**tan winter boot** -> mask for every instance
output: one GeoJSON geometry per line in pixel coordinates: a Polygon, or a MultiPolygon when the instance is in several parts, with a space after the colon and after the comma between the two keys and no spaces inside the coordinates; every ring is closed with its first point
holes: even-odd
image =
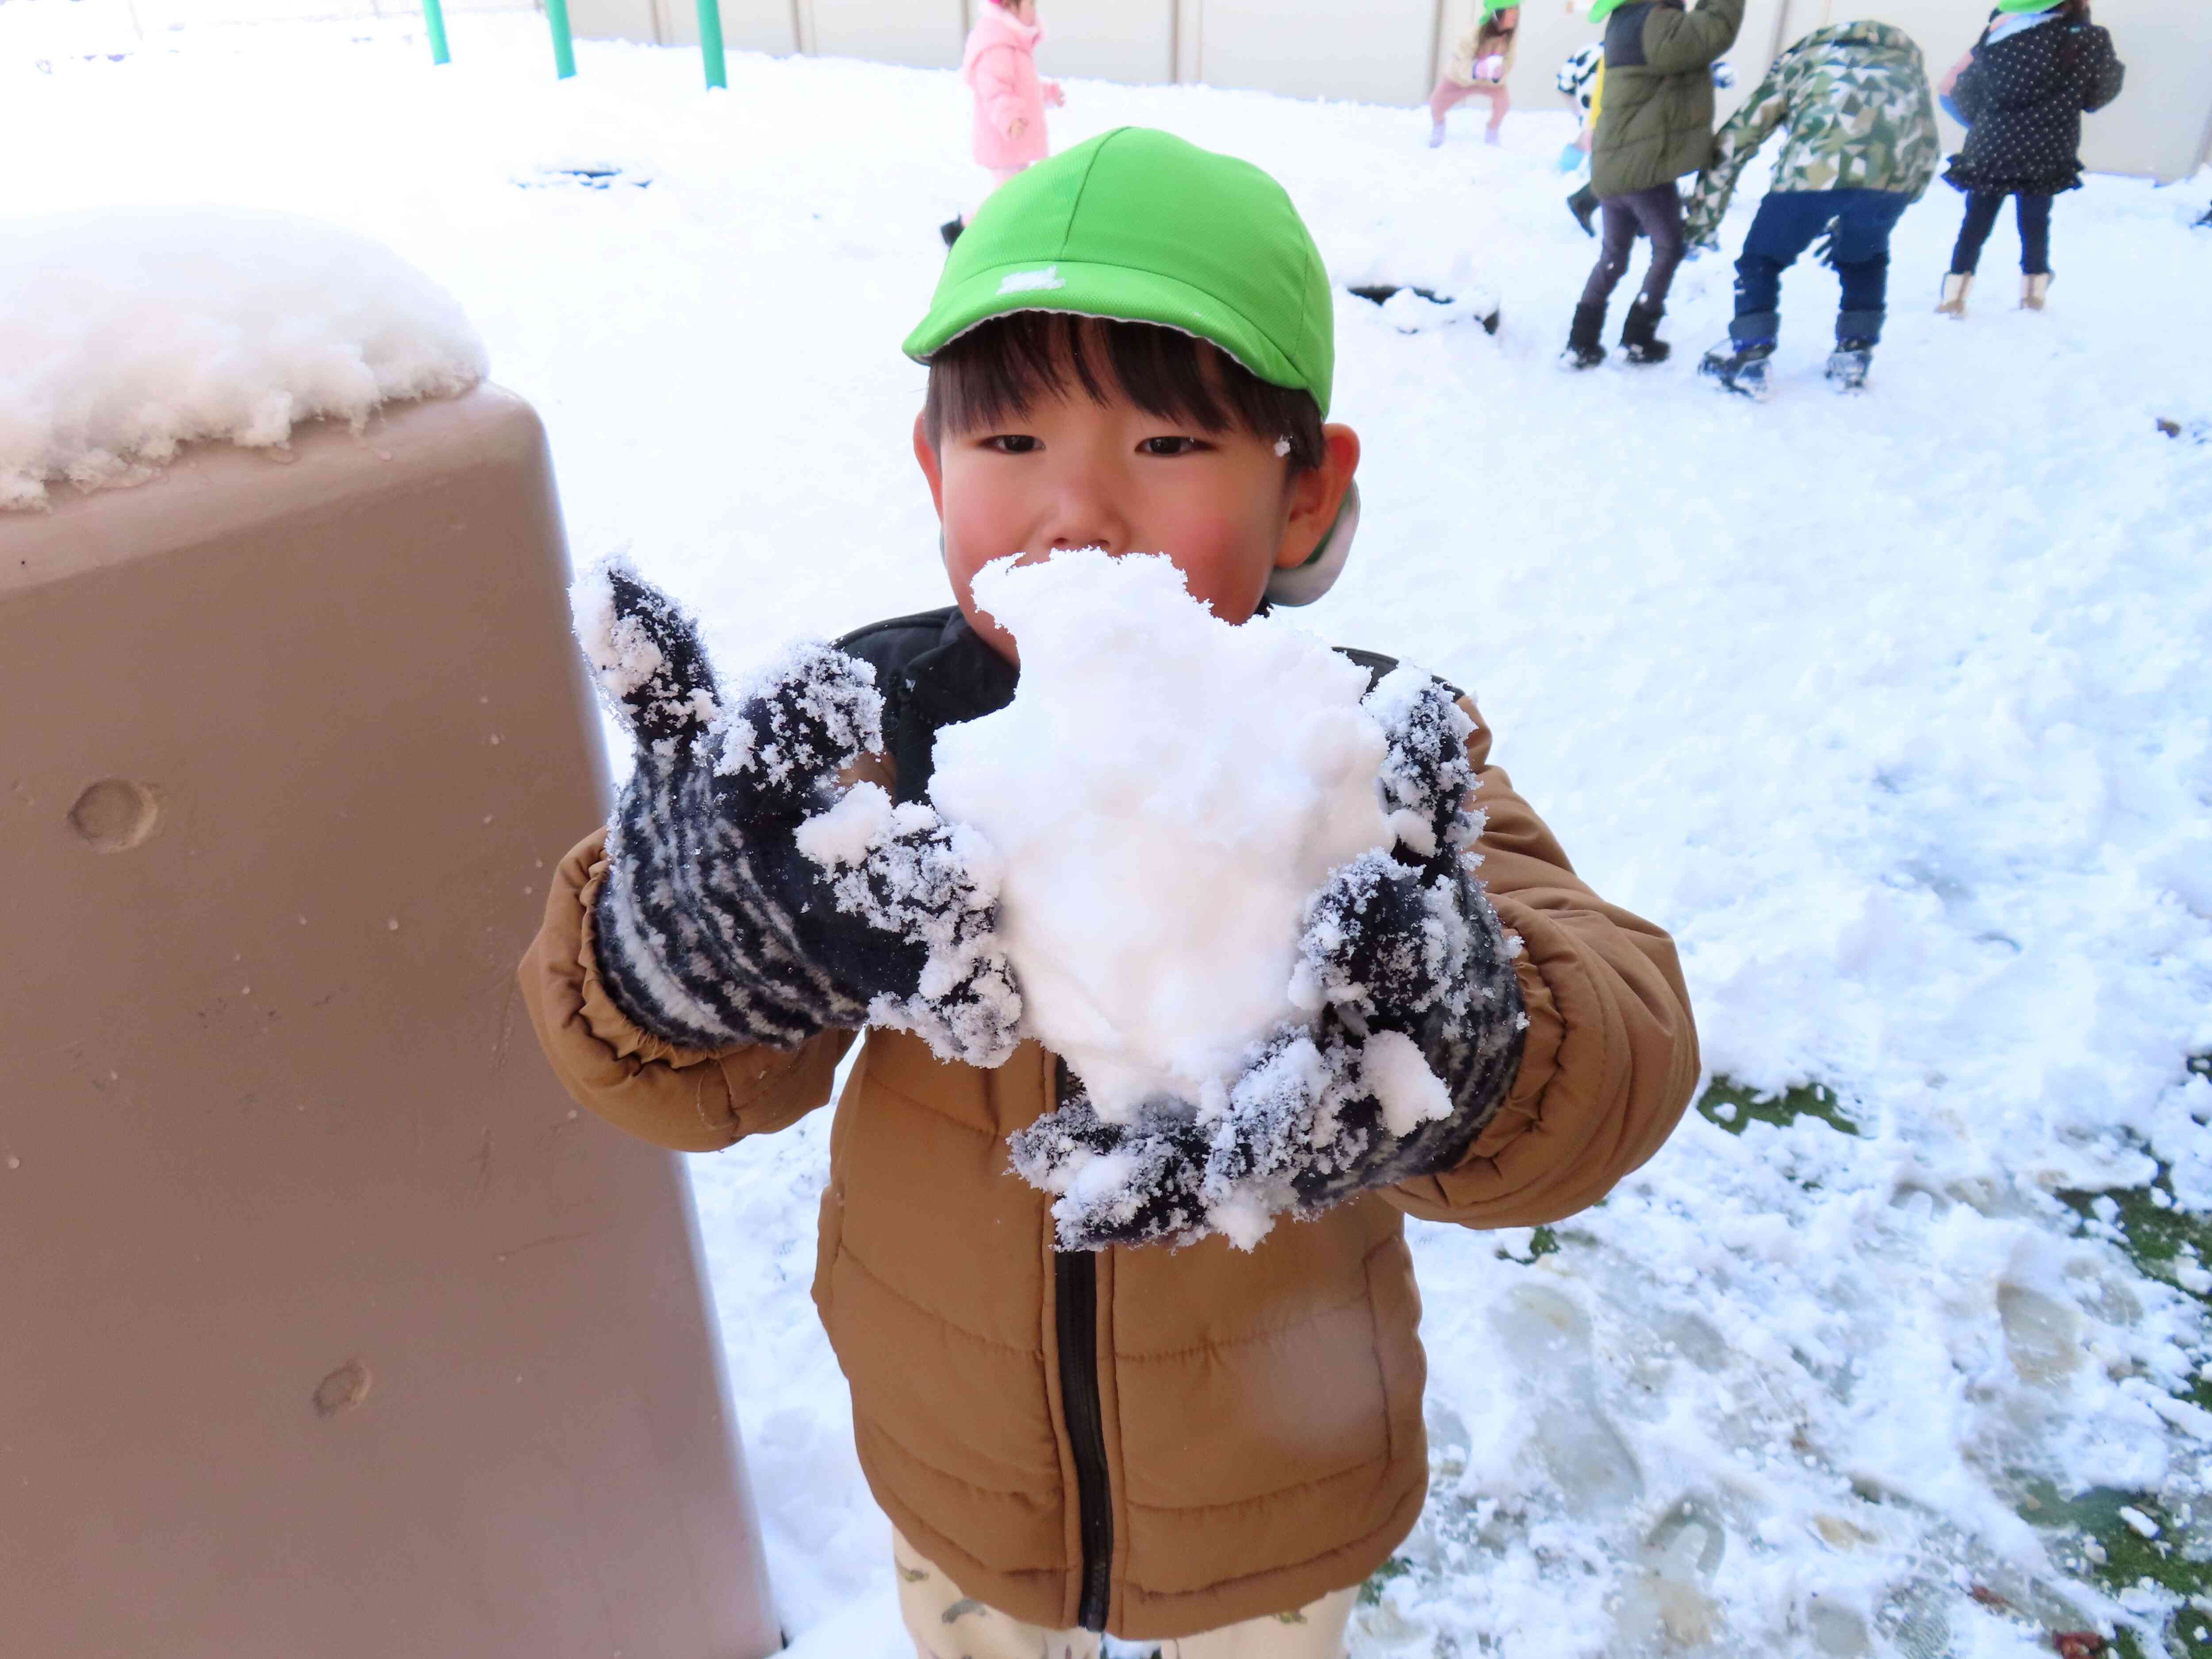
{"type": "Polygon", "coordinates": [[[1944,276],[1941,300],[1936,308],[1937,313],[1961,319],[1966,313],[1967,298],[1973,279],[1972,273],[1950,273],[1944,276]]]}
{"type": "Polygon", "coordinates": [[[2052,277],[2047,273],[2023,275],[2021,308],[2039,311],[2045,310],[2046,293],[2052,277]]]}

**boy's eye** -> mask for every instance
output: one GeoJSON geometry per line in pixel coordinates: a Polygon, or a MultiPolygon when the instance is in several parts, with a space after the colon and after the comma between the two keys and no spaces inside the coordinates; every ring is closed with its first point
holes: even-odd
{"type": "Polygon", "coordinates": [[[982,441],[985,448],[1009,455],[1021,455],[1034,453],[1042,447],[1033,435],[1020,434],[996,434],[982,441]]]}
{"type": "Polygon", "coordinates": [[[1207,447],[1202,441],[1185,436],[1175,435],[1164,435],[1146,439],[1139,446],[1139,453],[1149,456],[1170,457],[1196,453],[1207,447]]]}

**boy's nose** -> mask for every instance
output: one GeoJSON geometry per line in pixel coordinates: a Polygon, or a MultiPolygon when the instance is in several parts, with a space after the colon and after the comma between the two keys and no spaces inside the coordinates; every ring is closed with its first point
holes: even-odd
{"type": "Polygon", "coordinates": [[[1124,517],[1113,505],[1110,491],[1085,487],[1060,492],[1054,502],[1045,524],[1040,526],[1040,538],[1052,551],[1097,546],[1113,555],[1128,550],[1127,526],[1124,517]]]}

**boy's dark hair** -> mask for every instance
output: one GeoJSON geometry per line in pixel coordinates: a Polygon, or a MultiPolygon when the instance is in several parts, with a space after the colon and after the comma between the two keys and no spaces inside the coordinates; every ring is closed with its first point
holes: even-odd
{"type": "Polygon", "coordinates": [[[1287,441],[1286,461],[1294,471],[1317,469],[1325,455],[1321,411],[1310,392],[1265,383],[1209,341],[1163,325],[1025,310],[991,319],[945,345],[931,358],[924,429],[933,447],[940,447],[945,432],[972,432],[1027,411],[1038,396],[1070,395],[1078,389],[1103,405],[1116,388],[1147,415],[1189,422],[1212,433],[1239,428],[1260,439],[1287,441]]]}

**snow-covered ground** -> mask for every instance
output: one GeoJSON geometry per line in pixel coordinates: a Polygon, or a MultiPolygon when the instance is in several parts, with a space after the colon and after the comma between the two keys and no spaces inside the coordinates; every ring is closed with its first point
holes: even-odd
{"type": "MultiPolygon", "coordinates": [[[[2051,310],[2013,310],[2007,224],[1963,325],[1929,312],[1960,204],[1941,185],[1899,231],[1892,324],[1867,397],[1839,400],[1820,384],[1833,278],[1808,264],[1788,278],[1776,397],[1762,409],[1717,397],[1690,373],[1730,308],[1723,259],[1686,266],[1668,324],[1674,364],[1565,376],[1552,362],[1592,249],[1560,207],[1565,114],[1516,112],[1498,151],[1463,125],[1435,153],[1417,112],[1074,82],[1056,143],[1133,120],[1252,157],[1285,181],[1340,280],[1449,283],[1461,259],[1503,298],[1504,328],[1398,335],[1364,301],[1340,299],[1338,414],[1364,433],[1365,528],[1347,579],[1303,620],[1328,637],[1412,657],[1480,694],[1503,761],[1602,893],[1672,927],[1684,951],[1711,1071],[1762,1090],[1818,1080],[1856,1127],[1691,1120],[1608,1204],[1541,1238],[1412,1228],[1425,1295],[1437,1478],[1424,1525],[1361,1621],[1356,1653],[1563,1658],[1609,1652],[2025,1655],[2115,1614],[2054,1518],[2084,1489],[2123,1494],[2179,1555],[2212,1547],[2212,1414],[2177,1398],[2206,1358],[2202,1265],[2147,1278],[2103,1221],[2081,1225],[2054,1190],[2142,1188],[2163,1164],[2165,1203],[2212,1207],[2212,1084],[2184,1071],[2212,1036],[2212,452],[2154,428],[2212,416],[2212,234],[2190,232],[2212,187],[2097,179],[2057,207],[2051,310]]],[[[544,413],[579,558],[619,549],[702,612],[724,662],[945,599],[927,498],[906,453],[922,374],[897,355],[940,264],[934,225],[975,191],[956,79],[853,63],[732,57],[727,95],[703,94],[696,54],[584,44],[578,80],[556,86],[536,19],[456,15],[452,68],[436,71],[404,23],[188,30],[109,58],[72,56],[21,2],[0,7],[0,211],[204,202],[317,213],[383,240],[455,293],[489,343],[493,374],[544,413]],[[561,171],[613,167],[608,189],[561,171]]],[[[694,1164],[733,1380],[794,1653],[902,1659],[885,1571],[886,1531],[856,1473],[841,1382],[805,1295],[827,1123],[694,1164]]],[[[2150,1652],[2173,1596],[2134,1589],[2150,1652]]],[[[1758,192],[1754,179],[1724,232],[1733,249],[1758,192]]]]}

